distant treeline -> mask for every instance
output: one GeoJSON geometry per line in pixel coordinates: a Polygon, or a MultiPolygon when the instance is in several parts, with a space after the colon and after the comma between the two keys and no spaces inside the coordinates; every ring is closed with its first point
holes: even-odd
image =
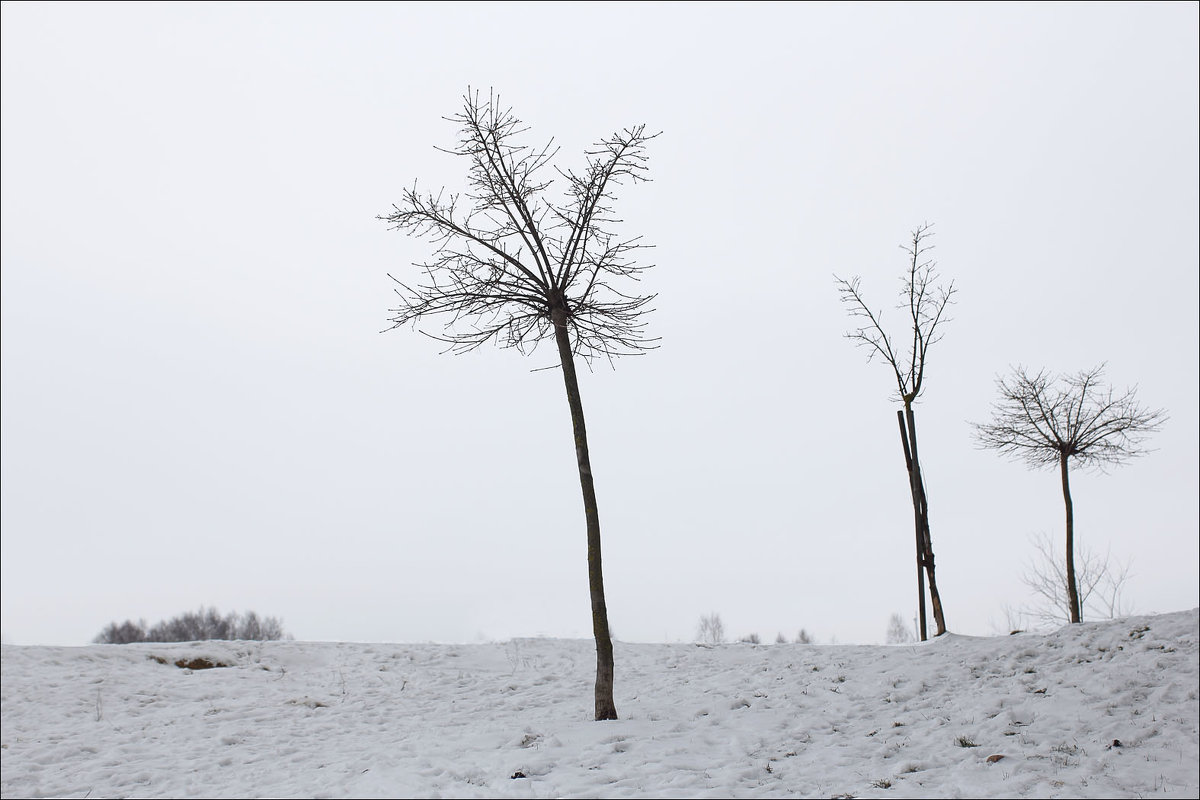
{"type": "Polygon", "coordinates": [[[222,617],[215,608],[202,609],[197,612],[187,612],[176,617],[148,627],[144,619],[137,622],[128,619],[124,623],[111,622],[93,641],[99,644],[122,644],[144,642],[155,642],[159,643],[210,640],[245,640],[268,641],[293,638],[284,631],[281,620],[274,617],[260,617],[253,610],[242,615],[234,612],[222,617]]]}

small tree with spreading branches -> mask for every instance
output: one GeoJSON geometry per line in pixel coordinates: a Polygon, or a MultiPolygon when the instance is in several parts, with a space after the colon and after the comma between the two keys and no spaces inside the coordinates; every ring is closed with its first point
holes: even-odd
{"type": "Polygon", "coordinates": [[[1142,446],[1147,435],[1158,430],[1167,417],[1162,409],[1146,409],[1136,401],[1136,387],[1117,393],[1103,383],[1103,366],[1055,377],[1043,370],[1033,374],[1018,365],[1010,375],[996,379],[1000,398],[994,405],[991,423],[973,424],[978,445],[1026,463],[1034,469],[1058,467],[1065,507],[1066,528],[1065,585],[1070,623],[1082,622],[1082,606],[1075,560],[1074,519],[1069,480],[1069,464],[1072,460],[1081,467],[1103,468],[1124,463],[1146,452],[1142,446]]]}
{"type": "Polygon", "coordinates": [[[555,342],[569,405],[586,521],[590,597],[597,656],[595,719],[617,719],[613,695],[613,652],[603,585],[600,526],[575,359],[638,354],[656,345],[645,334],[643,317],[655,295],[633,294],[625,284],[636,281],[647,267],[638,265],[631,257],[644,246],[638,238],[618,238],[612,204],[619,185],[646,180],[646,145],[654,137],[641,125],[615,133],[587,150],[583,172],[555,170],[565,189],[559,198],[548,196],[553,180],[548,171],[558,149],[551,143],[535,148],[517,141],[529,130],[491,92],[486,99],[468,89],[460,113],[447,119],[460,127],[458,142],[446,152],[466,159],[468,190],[464,195],[421,192],[414,185],[382,220],[396,230],[434,243],[433,259],[416,265],[423,271],[423,283],[409,284],[396,280],[401,303],[391,319],[393,329],[439,314],[448,319],[442,333],[434,336],[455,352],[470,351],[490,341],[526,353],[548,338],[555,342]]]}
{"type": "Polygon", "coordinates": [[[868,361],[878,356],[891,368],[897,385],[897,394],[904,406],[897,414],[914,511],[920,639],[927,640],[924,576],[928,575],[929,593],[938,635],[947,632],[940,595],[938,591],[929,523],[927,498],[921,470],[913,405],[923,391],[928,351],[942,336],[941,325],[949,319],[944,314],[955,293],[954,283],[939,285],[936,263],[926,256],[933,247],[929,242],[931,224],[925,223],[912,232],[910,245],[902,247],[909,256],[907,269],[902,279],[899,308],[907,314],[906,325],[912,328],[899,339],[893,339],[883,328],[880,312],[872,311],[862,294],[859,277],[844,279],[835,277],[842,300],[852,317],[860,321],[860,327],[844,335],[868,351],[868,361]]]}

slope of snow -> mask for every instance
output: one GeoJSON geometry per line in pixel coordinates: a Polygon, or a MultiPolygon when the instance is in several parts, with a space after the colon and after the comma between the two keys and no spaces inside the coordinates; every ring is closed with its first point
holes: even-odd
{"type": "Polygon", "coordinates": [[[920,797],[1200,797],[1200,609],[1071,626],[1052,633],[983,638],[948,635],[923,644],[906,646],[616,644],[618,721],[590,720],[595,649],[587,640],[528,639],[473,645],[214,642],[77,647],[2,646],[0,785],[4,797],[920,797]],[[199,657],[230,666],[201,669],[174,666],[199,657]]]}

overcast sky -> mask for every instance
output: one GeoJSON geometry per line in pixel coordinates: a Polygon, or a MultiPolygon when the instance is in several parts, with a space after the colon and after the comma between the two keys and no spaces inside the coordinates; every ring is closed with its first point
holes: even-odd
{"type": "Polygon", "coordinates": [[[466,164],[433,148],[452,145],[463,91],[493,87],[531,128],[529,143],[556,139],[561,167],[579,167],[587,144],[636,123],[664,133],[649,146],[651,183],[625,189],[617,205],[627,232],[655,245],[643,287],[660,295],[649,323],[660,349],[581,373],[603,533],[607,598],[614,635],[626,641],[690,640],[701,614],[720,613],[730,634],[882,642],[891,613],[915,613],[912,517],[889,370],[852,345],[833,277],[857,275],[876,309],[895,304],[911,230],[930,221],[939,271],[959,289],[944,339],[930,353],[926,393],[916,408],[940,588],[951,631],[990,636],[1029,596],[1020,579],[1039,531],[1063,540],[1059,478],[975,448],[969,422],[987,419],[997,376],[1015,365],[1069,372],[1106,362],[1110,381],[1171,416],[1146,457],[1106,473],[1073,474],[1077,534],[1087,548],[1133,564],[1125,597],[1142,613],[1190,609],[1199,602],[1198,27],[1197,4],[758,4],[755,3],[2,4],[2,629],[6,643],[84,645],[111,620],[168,618],[203,605],[277,616],[299,640],[468,642],[521,636],[590,637],[584,521],[564,387],[549,347],[529,357],[492,348],[454,357],[409,328],[382,334],[396,300],[388,274],[413,277],[431,248],[378,222],[408,185],[460,187],[466,164]]]}

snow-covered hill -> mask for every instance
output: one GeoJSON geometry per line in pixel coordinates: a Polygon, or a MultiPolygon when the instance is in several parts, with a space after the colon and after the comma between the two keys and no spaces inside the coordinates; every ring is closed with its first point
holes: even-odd
{"type": "Polygon", "coordinates": [[[594,653],[590,640],[525,639],[478,645],[214,642],[162,645],[2,648],[2,792],[4,797],[886,797],[1200,797],[1200,609],[1067,627],[1052,633],[983,638],[949,635],[925,644],[903,646],[616,644],[618,721],[590,720],[594,653]],[[198,659],[215,663],[213,669],[175,666],[198,659]]]}

